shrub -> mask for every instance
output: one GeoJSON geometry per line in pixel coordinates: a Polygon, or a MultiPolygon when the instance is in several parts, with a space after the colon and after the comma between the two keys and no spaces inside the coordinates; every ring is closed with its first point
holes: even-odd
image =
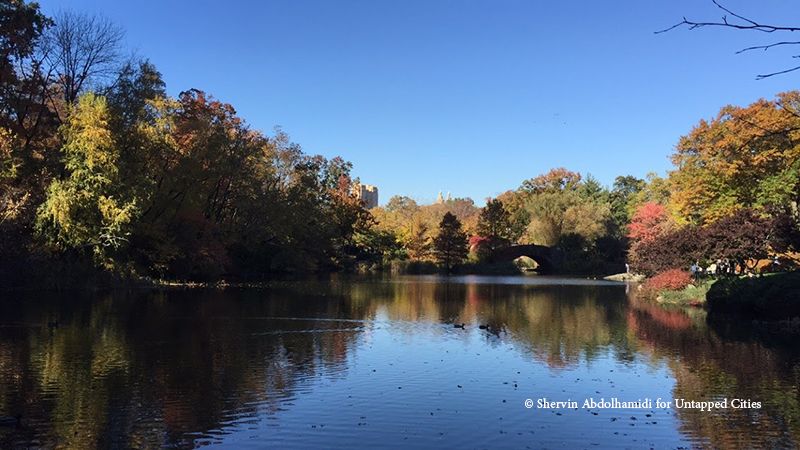
{"type": "Polygon", "coordinates": [[[800,272],[791,272],[751,278],[732,278],[717,280],[706,295],[710,315],[738,315],[748,319],[765,320],[785,320],[800,317],[800,272]]]}
{"type": "Polygon", "coordinates": [[[683,289],[692,283],[692,277],[688,272],[680,269],[672,269],[662,272],[647,280],[644,285],[645,289],[656,292],[658,291],[667,290],[674,291],[683,289]]]}

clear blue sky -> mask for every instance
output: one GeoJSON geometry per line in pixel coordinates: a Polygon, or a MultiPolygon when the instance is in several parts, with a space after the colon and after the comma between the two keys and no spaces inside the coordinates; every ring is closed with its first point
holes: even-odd
{"type": "MultiPolygon", "coordinates": [[[[735,55],[736,49],[768,41],[768,35],[728,30],[678,30],[656,36],[652,32],[677,22],[683,17],[718,20],[721,14],[709,0],[542,1],[396,0],[294,0],[235,2],[174,0],[125,2],[89,0],[40,0],[46,14],[65,8],[103,14],[126,29],[126,45],[153,62],[163,74],[171,95],[190,88],[202,89],[231,104],[255,128],[268,132],[278,124],[309,153],[340,155],[354,163],[354,174],[365,182],[378,185],[382,204],[395,194],[405,194],[427,203],[440,191],[471,197],[482,205],[485,198],[518,186],[524,180],[559,166],[591,174],[607,185],[621,173],[643,177],[648,171],[666,172],[674,143],[700,119],[713,116],[724,104],[742,104],[799,86],[800,72],[757,82],[756,74],[790,67],[795,62],[786,49],[735,55]]],[[[756,18],[797,25],[800,17],[796,2],[784,0],[722,0],[726,6],[756,18]]]]}

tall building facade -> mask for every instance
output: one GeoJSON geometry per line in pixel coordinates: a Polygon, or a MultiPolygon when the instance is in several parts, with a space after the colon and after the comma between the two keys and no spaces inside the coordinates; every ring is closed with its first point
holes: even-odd
{"type": "Polygon", "coordinates": [[[367,184],[355,183],[353,186],[353,195],[363,202],[365,209],[371,209],[377,207],[379,199],[378,194],[378,189],[376,186],[367,184]]]}

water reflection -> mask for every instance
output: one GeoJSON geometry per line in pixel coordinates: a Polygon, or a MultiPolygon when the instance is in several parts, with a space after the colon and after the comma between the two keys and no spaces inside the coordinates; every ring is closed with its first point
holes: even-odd
{"type": "Polygon", "coordinates": [[[730,323],[708,326],[699,311],[670,311],[629,298],[623,285],[545,278],[464,278],[445,281],[429,277],[363,280],[333,279],[278,283],[267,289],[148,291],[83,295],[16,295],[0,301],[0,416],[22,415],[22,427],[0,427],[0,447],[56,445],[69,448],[192,447],[208,443],[237,447],[273,445],[282,447],[423,446],[507,447],[586,446],[706,446],[718,448],[791,447],[800,439],[799,393],[800,357],[791,339],[730,323]],[[581,399],[589,397],[748,398],[764,402],[762,410],[690,411],[573,411],[525,410],[524,398],[581,399]]]}
{"type": "Polygon", "coordinates": [[[774,325],[750,323],[739,319],[706,326],[704,314],[698,310],[666,310],[658,306],[633,300],[629,318],[630,328],[653,356],[668,361],[676,381],[674,396],[678,398],[710,400],[729,399],[749,399],[762,403],[761,409],[728,409],[705,412],[694,410],[679,410],[683,431],[700,439],[703,444],[715,448],[794,448],[800,440],[800,416],[798,383],[800,372],[800,348],[790,342],[798,336],[790,332],[770,333],[774,325]]]}

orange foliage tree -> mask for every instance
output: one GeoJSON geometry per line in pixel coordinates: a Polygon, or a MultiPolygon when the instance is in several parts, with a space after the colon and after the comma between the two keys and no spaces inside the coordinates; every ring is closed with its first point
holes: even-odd
{"type": "Polygon", "coordinates": [[[800,91],[780,93],[775,100],[759,100],[746,107],[726,106],[710,121],[702,120],[688,135],[681,138],[672,157],[676,170],[670,173],[671,188],[670,209],[675,211],[681,222],[699,224],[711,223],[742,208],[766,209],[785,206],[798,201],[800,182],[800,91]]]}

